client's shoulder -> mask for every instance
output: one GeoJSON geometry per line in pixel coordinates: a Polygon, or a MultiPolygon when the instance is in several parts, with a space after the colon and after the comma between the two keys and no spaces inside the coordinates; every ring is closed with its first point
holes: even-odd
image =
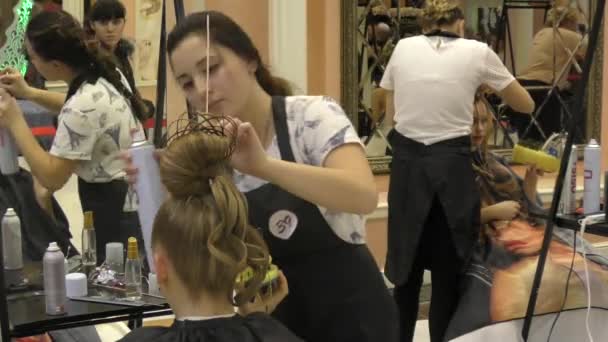
{"type": "Polygon", "coordinates": [[[133,330],[118,341],[121,342],[129,342],[150,341],[155,342],[174,341],[174,334],[170,328],[162,327],[144,327],[133,330]]]}
{"type": "Polygon", "coordinates": [[[285,342],[303,342],[303,340],[298,337],[278,321],[265,313],[253,313],[243,317],[248,327],[253,330],[256,335],[261,337],[264,342],[276,342],[280,341],[285,342]]]}

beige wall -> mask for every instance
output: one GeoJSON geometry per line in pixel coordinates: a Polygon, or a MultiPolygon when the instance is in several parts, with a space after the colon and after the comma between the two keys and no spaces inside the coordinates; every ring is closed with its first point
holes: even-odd
{"type": "MultiPolygon", "coordinates": [[[[241,0],[207,0],[206,5],[208,10],[216,10],[224,13],[231,17],[242,26],[245,31],[249,34],[260,51],[263,61],[267,63],[269,54],[268,25],[268,0],[243,1],[241,0]]],[[[186,112],[186,104],[185,99],[174,79],[169,66],[167,67],[167,93],[166,97],[168,120],[169,124],[182,113],[186,112]]],[[[124,2],[127,8],[128,15],[127,20],[127,25],[125,29],[125,35],[129,37],[134,37],[135,33],[134,13],[135,7],[135,1],[128,0],[124,2]]],[[[167,17],[167,32],[169,32],[176,24],[174,7],[172,1],[166,1],[167,17]]],[[[156,97],[156,86],[139,87],[142,96],[150,100],[155,101],[156,97]]],[[[186,14],[191,13],[199,0],[185,0],[185,6],[186,14]]]]}
{"type": "Polygon", "coordinates": [[[307,44],[308,94],[315,95],[321,94],[330,96],[340,101],[340,70],[341,66],[340,53],[340,36],[341,32],[340,23],[340,0],[307,0],[307,27],[308,35],[307,44]]]}

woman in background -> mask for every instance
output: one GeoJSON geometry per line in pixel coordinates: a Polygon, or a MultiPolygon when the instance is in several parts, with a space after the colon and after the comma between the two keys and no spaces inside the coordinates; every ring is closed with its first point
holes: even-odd
{"type": "MultiPolygon", "coordinates": [[[[544,102],[550,88],[553,84],[557,84],[557,91],[563,92],[569,90],[568,78],[573,61],[570,55],[574,54],[574,61],[583,61],[587,48],[587,42],[577,30],[582,16],[580,10],[567,6],[554,6],[547,14],[546,27],[542,28],[534,37],[529,54],[529,64],[516,76],[524,86],[537,87],[537,89],[529,90],[538,108],[544,102]]],[[[554,133],[560,132],[567,122],[568,116],[562,119],[561,106],[556,94],[554,93],[535,118],[547,139],[554,133]]],[[[543,137],[534,124],[529,128],[531,119],[529,113],[510,113],[510,121],[517,130],[520,139],[528,139],[539,142],[543,142],[543,137]],[[524,136],[527,129],[528,133],[524,136]]]]}
{"type": "MultiPolygon", "coordinates": [[[[493,129],[492,117],[483,101],[478,98],[475,103],[474,122],[472,128],[472,142],[476,179],[481,195],[481,219],[483,226],[480,238],[462,281],[462,294],[456,311],[448,329],[447,338],[452,339],[496,322],[524,318],[546,228],[544,220],[537,218],[544,211],[537,195],[538,171],[534,166],[529,166],[522,180],[504,160],[487,150],[487,140],[493,129]]],[[[561,311],[562,305],[565,310],[585,307],[587,303],[583,259],[580,253],[584,245],[588,257],[593,305],[604,308],[608,307],[608,260],[597,253],[587,241],[576,237],[576,254],[574,248],[573,231],[555,226],[535,311],[539,314],[561,311]],[[569,282],[567,299],[565,298],[566,282],[569,282]]]]}
{"type": "MultiPolygon", "coordinates": [[[[122,37],[126,22],[126,9],[120,0],[97,0],[91,8],[86,20],[84,24],[85,30],[97,40],[98,40],[102,47],[112,54],[116,59],[118,66],[128,82],[131,89],[139,94],[136,84],[131,62],[132,55],[134,51],[134,47],[132,43],[122,37]]],[[[151,101],[143,100],[147,107],[145,118],[153,117],[154,112],[154,107],[151,101]]]]}
{"type": "Polygon", "coordinates": [[[229,162],[234,143],[233,139],[220,135],[209,134],[194,130],[171,141],[160,159],[161,180],[170,194],[156,214],[152,234],[152,242],[156,274],[160,288],[177,317],[171,327],[163,328],[155,327],[136,329],[120,341],[247,342],[295,342],[302,341],[268,314],[287,293],[287,282],[281,274],[272,305],[261,307],[267,313],[254,313],[244,316],[235,313],[233,305],[247,305],[252,298],[256,297],[270,264],[268,250],[260,234],[249,225],[246,200],[233,183],[229,162]],[[237,275],[250,266],[253,272],[252,280],[245,285],[236,283],[237,275]]]}

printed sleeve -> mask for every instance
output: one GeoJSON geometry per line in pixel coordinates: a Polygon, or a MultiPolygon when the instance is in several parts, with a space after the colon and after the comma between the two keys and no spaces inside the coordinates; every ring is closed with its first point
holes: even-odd
{"type": "Polygon", "coordinates": [[[336,101],[328,97],[324,97],[312,103],[307,108],[303,117],[301,139],[304,146],[304,154],[307,160],[311,165],[322,166],[328,154],[335,149],[343,145],[351,143],[362,145],[361,141],[349,118],[346,115],[344,111],[336,101]]]}
{"type": "MultiPolygon", "coordinates": [[[[62,110],[60,114],[57,130],[50,152],[53,156],[74,160],[91,160],[93,149],[100,133],[99,125],[94,122],[96,115],[91,115],[92,113],[85,113],[84,110],[66,106],[62,110]]],[[[92,112],[96,109],[91,109],[92,112]]]]}
{"type": "Polygon", "coordinates": [[[501,91],[504,89],[515,80],[514,76],[509,71],[494,51],[487,46],[485,46],[485,54],[484,63],[482,66],[481,79],[481,83],[489,86],[496,91],[501,91]]]}

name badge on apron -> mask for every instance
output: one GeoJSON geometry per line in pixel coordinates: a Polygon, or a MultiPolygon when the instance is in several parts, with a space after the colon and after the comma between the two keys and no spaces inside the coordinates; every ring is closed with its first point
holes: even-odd
{"type": "Polygon", "coordinates": [[[280,210],[271,215],[269,222],[269,231],[276,237],[280,239],[286,240],[290,238],[295,231],[298,223],[298,219],[296,215],[292,212],[287,210],[280,210]]]}

